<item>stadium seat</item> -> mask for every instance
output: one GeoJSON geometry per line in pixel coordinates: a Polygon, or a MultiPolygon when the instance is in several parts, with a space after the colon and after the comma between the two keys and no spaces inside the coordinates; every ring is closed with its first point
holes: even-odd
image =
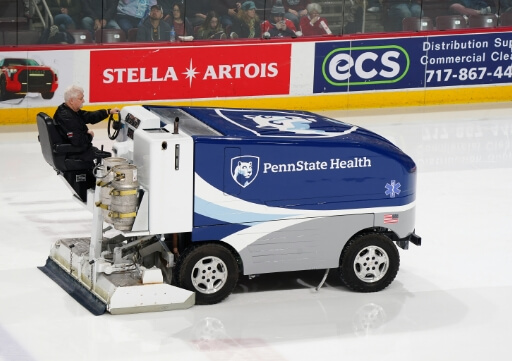
{"type": "Polygon", "coordinates": [[[74,29],[70,30],[66,30],[74,37],[75,41],[75,44],[86,44],[93,43],[92,35],[89,31],[82,29],[74,29]]]}
{"type": "Polygon", "coordinates": [[[421,31],[432,30],[433,28],[433,20],[428,17],[405,17],[402,22],[404,32],[405,31],[421,31]]]}
{"type": "Polygon", "coordinates": [[[498,19],[496,15],[494,14],[487,14],[485,15],[473,15],[469,17],[469,19],[468,24],[470,28],[487,28],[491,27],[492,28],[497,26],[498,19]]]}
{"type": "Polygon", "coordinates": [[[512,12],[505,12],[500,15],[500,26],[512,26],[512,12]]]}
{"type": "Polygon", "coordinates": [[[98,29],[95,33],[95,39],[97,43],[110,43],[125,42],[126,40],[126,35],[124,31],[120,29],[98,29]]]}
{"type": "Polygon", "coordinates": [[[444,16],[438,16],[436,19],[436,26],[437,30],[462,29],[468,28],[467,27],[467,23],[465,18],[461,15],[446,15],[444,16]]]}
{"type": "Polygon", "coordinates": [[[11,30],[7,30],[9,31],[4,31],[3,35],[4,45],[25,45],[38,44],[40,40],[41,36],[40,31],[34,30],[17,30],[19,31],[11,30]]]}
{"type": "Polygon", "coordinates": [[[133,29],[129,29],[127,35],[127,41],[131,42],[135,42],[136,41],[138,28],[131,28],[133,29]]]}

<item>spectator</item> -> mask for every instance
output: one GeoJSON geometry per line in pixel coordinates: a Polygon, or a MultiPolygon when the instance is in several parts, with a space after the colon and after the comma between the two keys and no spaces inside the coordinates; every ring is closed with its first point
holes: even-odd
{"type": "Polygon", "coordinates": [[[218,16],[216,12],[210,11],[207,16],[205,20],[198,30],[196,36],[197,39],[226,39],[226,35],[223,29],[218,16]]]}
{"type": "Polygon", "coordinates": [[[117,11],[116,20],[121,29],[122,29],[127,33],[132,28],[137,28],[145,17],[149,14],[151,6],[156,5],[156,0],[119,0],[117,11]]]}
{"type": "Polygon", "coordinates": [[[512,12],[512,0],[499,0],[499,7],[500,13],[508,12],[512,12]]]}
{"type": "Polygon", "coordinates": [[[346,34],[361,33],[363,30],[363,7],[364,1],[362,0],[344,1],[344,14],[343,33],[346,34]]]}
{"type": "Polygon", "coordinates": [[[87,111],[81,110],[84,103],[84,92],[82,88],[77,86],[70,86],[64,93],[64,103],[59,106],[54,115],[54,119],[58,125],[62,128],[62,132],[73,146],[82,148],[83,152],[73,155],[67,156],[72,159],[80,159],[90,163],[91,170],[94,166],[94,161],[98,162],[103,158],[111,156],[109,152],[102,151],[92,145],[94,134],[93,130],[88,129],[87,124],[96,124],[107,118],[111,114],[115,114],[119,113],[119,108],[105,109],[94,111],[87,111]]]}
{"type": "Polygon", "coordinates": [[[174,27],[176,37],[177,36],[188,36],[193,35],[193,29],[189,21],[185,18],[183,9],[183,5],[180,3],[174,3],[172,9],[172,13],[171,18],[167,20],[170,24],[171,28],[174,27]]]}
{"type": "Polygon", "coordinates": [[[285,9],[285,17],[293,22],[296,28],[299,29],[300,18],[307,15],[307,11],[306,7],[310,2],[310,0],[276,0],[276,5],[282,4],[285,9]]]}
{"type": "Polygon", "coordinates": [[[388,31],[402,31],[402,20],[407,17],[418,17],[422,16],[422,11],[421,4],[420,0],[387,0],[387,15],[388,15],[386,27],[388,31]]]}
{"type": "Polygon", "coordinates": [[[485,0],[453,0],[449,8],[453,13],[466,16],[491,14],[494,13],[493,7],[495,7],[493,3],[488,2],[485,0]]]}
{"type": "Polygon", "coordinates": [[[136,41],[170,41],[171,26],[167,23],[163,21],[163,8],[159,5],[151,5],[149,16],[144,19],[142,23],[139,27],[137,33],[136,41]]]}
{"type": "Polygon", "coordinates": [[[79,24],[81,19],[81,4],[80,0],[48,0],[47,3],[54,20],[54,24],[58,26],[61,31],[69,30],[76,28],[76,24],[79,24]]]}
{"type": "Polygon", "coordinates": [[[261,29],[259,17],[256,13],[256,4],[252,1],[247,1],[242,4],[240,9],[237,15],[237,18],[233,26],[233,31],[238,37],[243,38],[261,38],[261,29]]]}
{"type": "Polygon", "coordinates": [[[271,8],[270,20],[266,20],[262,25],[262,30],[264,38],[277,37],[288,37],[286,36],[297,37],[295,24],[291,20],[284,18],[285,10],[283,6],[277,3],[271,8]]]}
{"type": "MultiPolygon", "coordinates": [[[[161,5],[163,12],[163,20],[167,22],[169,22],[172,17],[172,10],[173,6],[176,1],[177,0],[155,0],[157,1],[157,5],[161,5]]],[[[196,0],[189,0],[191,2],[196,0]]]]}
{"type": "Polygon", "coordinates": [[[209,11],[212,11],[212,0],[187,0],[185,8],[185,12],[186,18],[188,18],[191,23],[193,27],[200,26],[204,21],[209,11]]]}
{"type": "Polygon", "coordinates": [[[105,28],[108,29],[121,29],[114,18],[115,18],[116,13],[119,0],[82,0],[83,17],[82,22],[83,27],[92,33],[93,39],[96,30],[105,28]]]}
{"type": "Polygon", "coordinates": [[[236,0],[212,0],[213,4],[213,9],[220,17],[220,22],[225,28],[232,27],[234,20],[237,15],[237,13],[241,6],[240,2],[236,0]]]}
{"type": "Polygon", "coordinates": [[[320,5],[316,3],[311,3],[307,5],[307,9],[308,15],[301,18],[300,23],[300,27],[303,35],[308,36],[330,35],[332,33],[327,24],[327,20],[323,17],[321,17],[322,9],[320,5]]]}

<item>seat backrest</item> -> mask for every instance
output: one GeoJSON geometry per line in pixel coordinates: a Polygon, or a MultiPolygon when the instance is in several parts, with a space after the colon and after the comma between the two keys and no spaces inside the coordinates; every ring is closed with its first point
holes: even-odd
{"type": "Polygon", "coordinates": [[[512,11],[508,11],[510,12],[505,12],[500,15],[500,26],[512,26],[512,11]]]}
{"type": "Polygon", "coordinates": [[[433,28],[433,20],[428,17],[407,17],[402,20],[403,31],[419,31],[432,30],[433,28]]]}
{"type": "Polygon", "coordinates": [[[59,171],[63,170],[65,158],[65,155],[60,155],[54,152],[55,145],[62,143],[62,138],[57,129],[52,118],[43,112],[37,113],[37,125],[39,136],[39,140],[44,159],[50,165],[56,170],[59,171]]]}
{"type": "Polygon", "coordinates": [[[75,40],[75,44],[86,44],[93,43],[92,35],[89,31],[82,29],[69,29],[68,32],[73,36],[75,40]]]}
{"type": "Polygon", "coordinates": [[[447,15],[443,16],[438,16],[436,19],[436,26],[437,30],[461,29],[467,28],[467,24],[465,18],[461,15],[447,15]]]}
{"type": "Polygon", "coordinates": [[[36,30],[5,30],[4,33],[4,41],[5,45],[29,45],[38,44],[41,37],[41,33],[36,30]]]}
{"type": "Polygon", "coordinates": [[[137,38],[137,34],[138,28],[132,28],[128,30],[127,37],[127,41],[131,42],[135,42],[137,38]]]}
{"type": "Polygon", "coordinates": [[[98,29],[95,33],[95,38],[97,43],[108,43],[125,42],[126,40],[126,36],[125,32],[121,29],[98,29]]]}
{"type": "Polygon", "coordinates": [[[491,27],[493,28],[497,26],[498,19],[496,15],[494,14],[488,14],[484,15],[472,15],[469,17],[468,24],[470,28],[487,28],[491,27]]]}

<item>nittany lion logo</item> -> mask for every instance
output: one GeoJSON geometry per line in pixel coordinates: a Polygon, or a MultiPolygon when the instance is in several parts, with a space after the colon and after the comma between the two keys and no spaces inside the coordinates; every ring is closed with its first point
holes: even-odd
{"type": "Polygon", "coordinates": [[[244,115],[245,118],[252,119],[257,124],[256,128],[264,130],[277,130],[280,132],[288,132],[297,135],[305,135],[325,137],[334,137],[348,134],[355,130],[355,126],[343,132],[327,132],[322,129],[317,129],[311,128],[311,124],[312,124],[318,121],[313,118],[294,115],[244,115]]]}
{"type": "Polygon", "coordinates": [[[255,156],[239,156],[231,159],[231,173],[232,177],[237,184],[244,188],[251,184],[254,181],[258,174],[259,168],[259,157],[255,156]]]}

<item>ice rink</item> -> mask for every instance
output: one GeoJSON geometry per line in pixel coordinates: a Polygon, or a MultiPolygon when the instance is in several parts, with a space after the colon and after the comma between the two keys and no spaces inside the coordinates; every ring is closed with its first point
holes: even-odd
{"type": "MultiPolygon", "coordinates": [[[[509,360],[512,329],[512,277],[507,268],[512,262],[512,211],[512,104],[493,104],[326,112],[322,114],[370,129],[390,139],[416,161],[418,169],[416,232],[422,239],[422,246],[400,251],[401,266],[395,281],[384,291],[372,294],[354,293],[343,287],[335,271],[331,271],[326,283],[317,293],[314,289],[322,279],[323,271],[302,272],[264,275],[253,279],[242,277],[234,293],[220,304],[159,313],[93,316],[37,268],[45,263],[51,245],[61,237],[90,236],[92,215],[77,203],[64,183],[43,159],[35,125],[0,127],[0,287],[0,360],[11,361],[172,360],[253,361],[403,360],[426,361],[461,360],[509,360]]],[[[95,145],[110,146],[105,123],[95,127],[95,145]]]]}

